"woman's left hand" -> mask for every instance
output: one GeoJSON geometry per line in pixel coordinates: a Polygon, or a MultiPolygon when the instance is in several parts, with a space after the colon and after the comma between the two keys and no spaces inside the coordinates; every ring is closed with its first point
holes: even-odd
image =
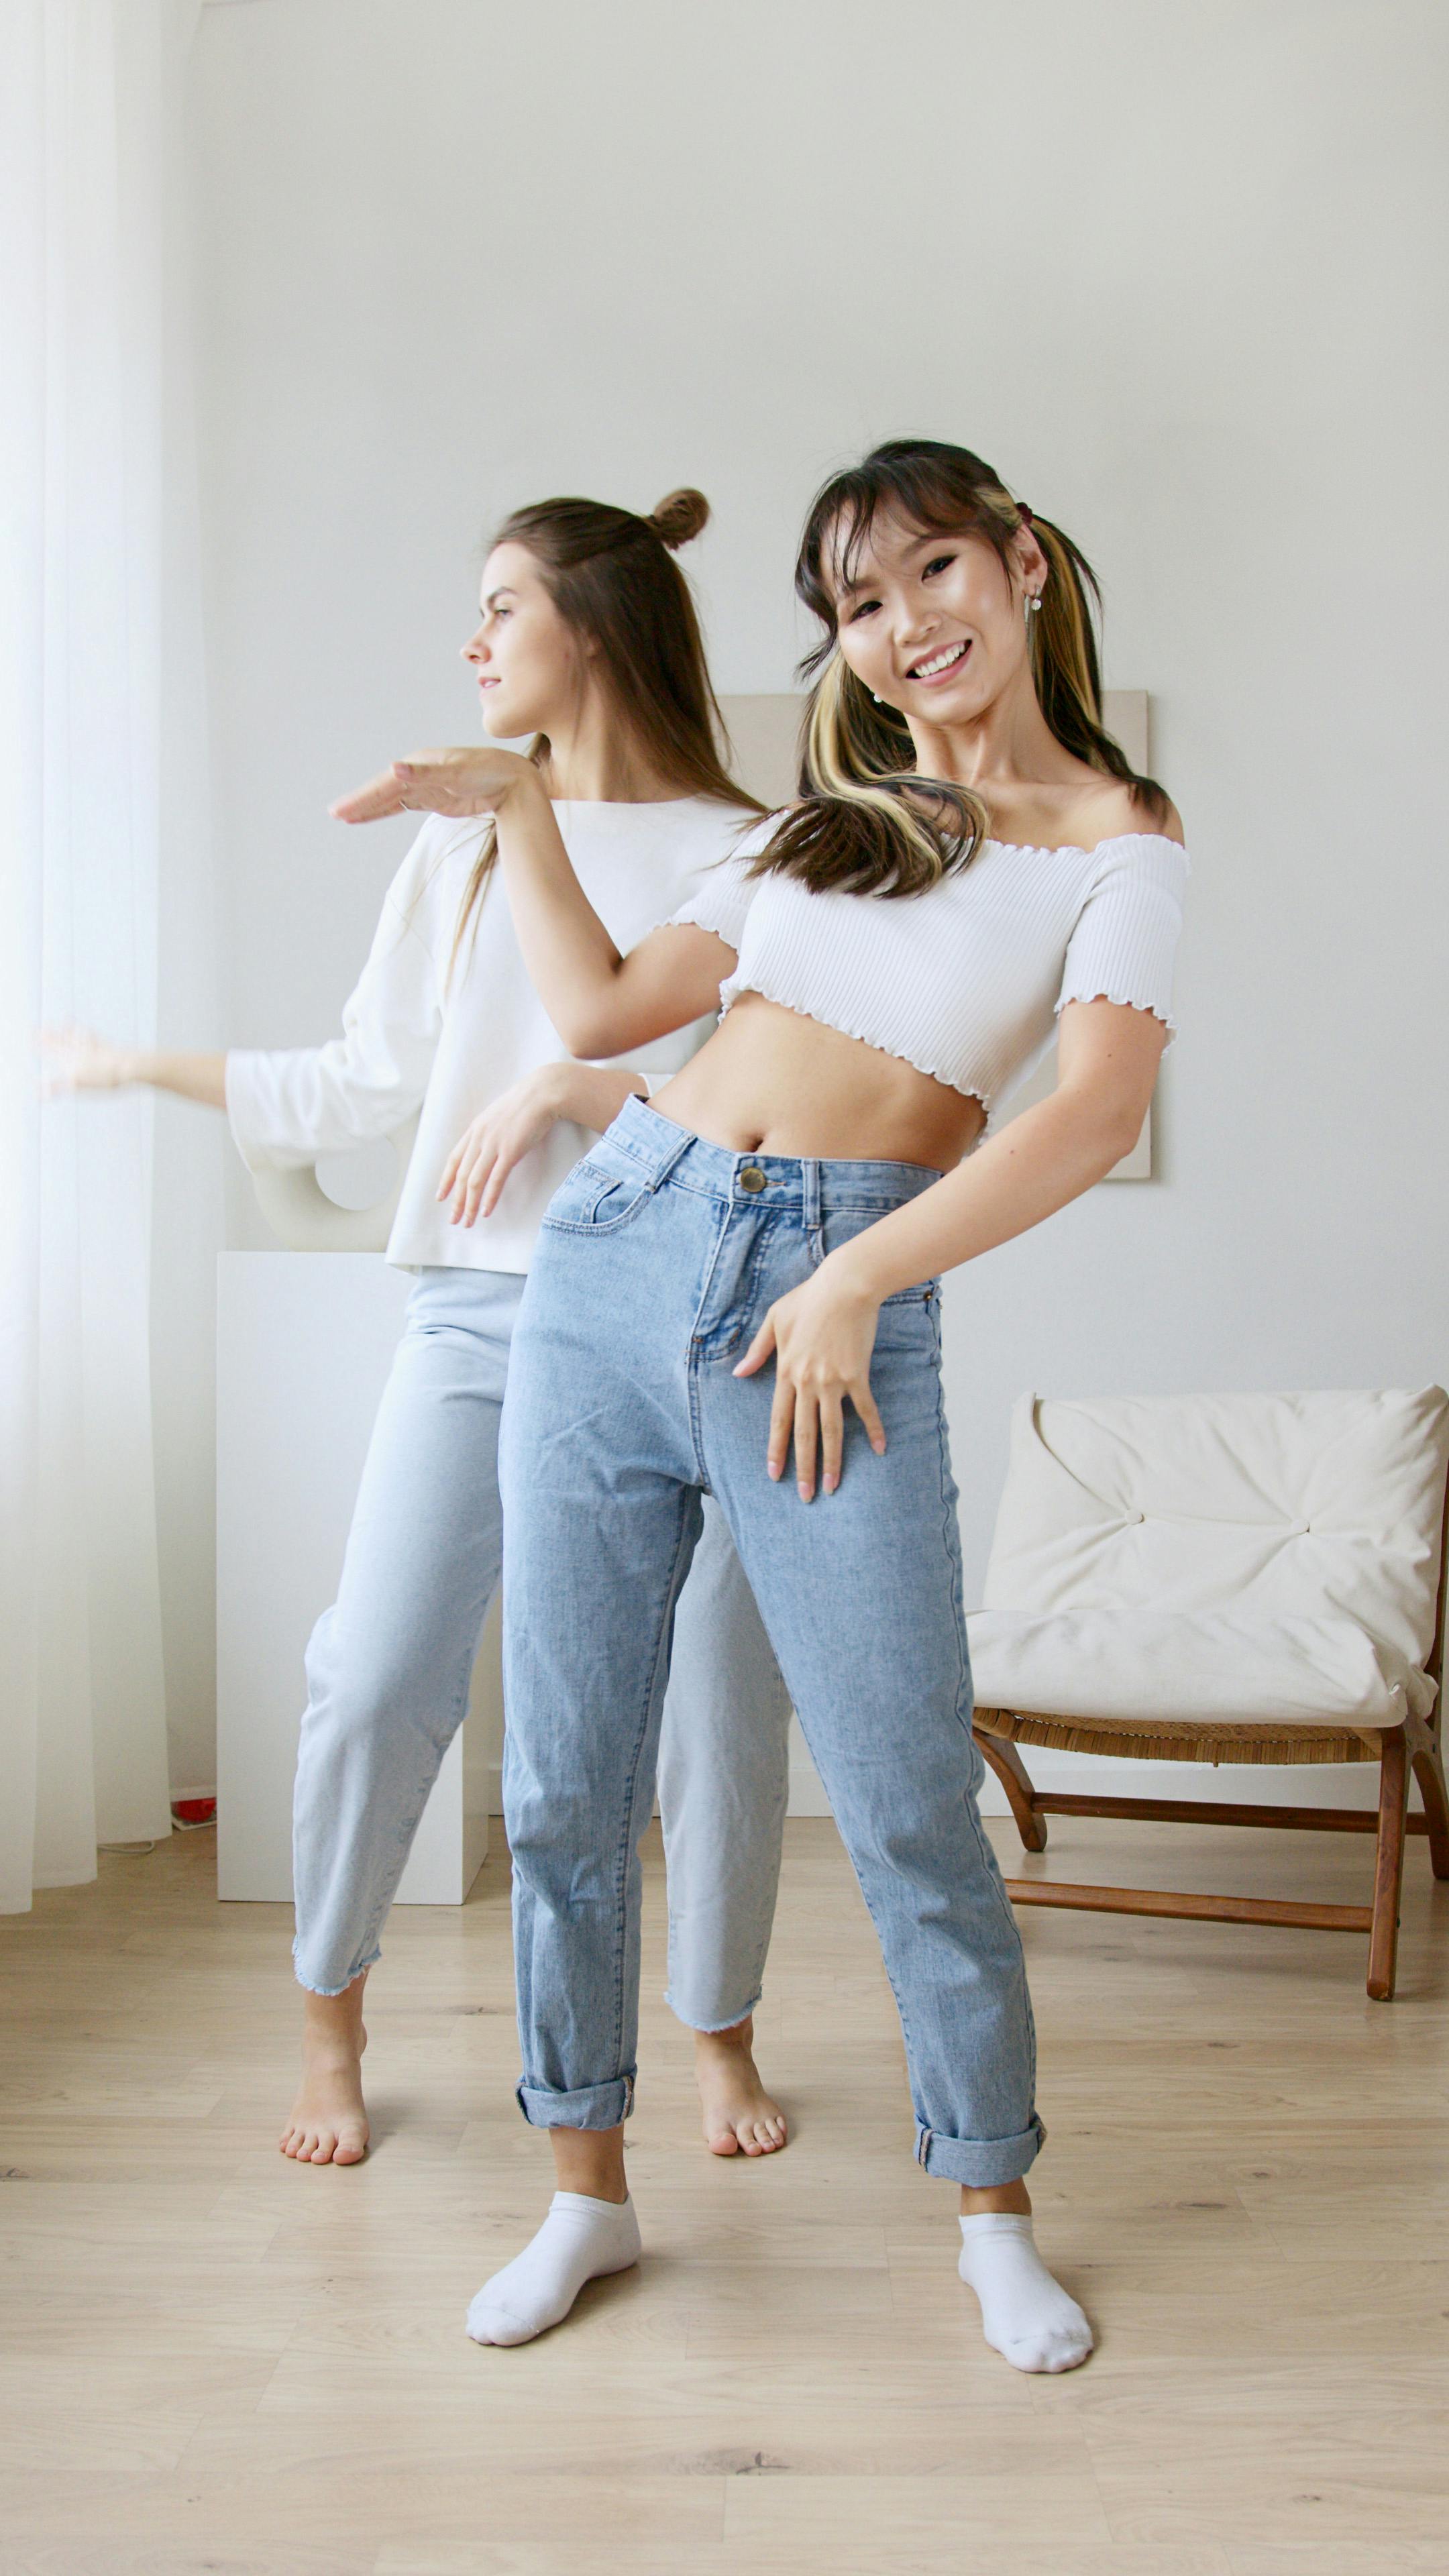
{"type": "Polygon", "coordinates": [[[494,1212],[509,1174],[564,1120],[601,1134],[618,1114],[627,1098],[646,1096],[645,1078],[629,1066],[596,1065],[565,1059],[542,1067],[496,1098],[471,1122],[448,1159],[436,1195],[439,1203],[451,1199],[450,1223],[470,1226],[494,1212]]]}
{"type": "Polygon", "coordinates": [[[776,1359],[776,1381],[767,1452],[768,1473],[774,1481],[783,1477],[793,1442],[798,1493],[806,1502],[814,1498],[818,1463],[823,1493],[834,1492],[841,1481],[845,1399],[853,1404],[876,1454],[885,1450],[885,1433],[870,1388],[869,1371],[880,1301],[833,1273],[827,1261],[812,1278],[774,1303],[734,1375],[741,1377],[757,1372],[773,1353],[776,1359]]]}
{"type": "Polygon", "coordinates": [[[452,817],[468,817],[497,812],[514,789],[524,781],[538,782],[538,770],[527,757],[487,743],[481,745],[421,751],[397,762],[367,784],[337,800],[329,809],[334,818],[351,823],[365,823],[407,810],[433,811],[452,817]]]}
{"type": "Polygon", "coordinates": [[[478,1218],[492,1215],[510,1172],[548,1136],[559,1119],[570,1114],[568,1080],[572,1067],[549,1064],[495,1098],[464,1132],[446,1163],[436,1194],[439,1202],[450,1201],[449,1222],[471,1227],[478,1218]]]}

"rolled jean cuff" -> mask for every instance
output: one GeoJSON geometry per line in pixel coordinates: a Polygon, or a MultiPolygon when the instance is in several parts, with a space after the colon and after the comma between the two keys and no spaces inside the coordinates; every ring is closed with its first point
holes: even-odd
{"type": "Polygon", "coordinates": [[[1013,2137],[983,2141],[956,2140],[917,2123],[916,2161],[929,2173],[951,2179],[969,2188],[989,2188],[1023,2178],[1033,2163],[1047,2135],[1044,2126],[1035,2113],[1027,2129],[1013,2137]]]}
{"type": "Polygon", "coordinates": [[[516,2088],[516,2098],[524,2117],[531,2125],[606,2132],[622,2124],[632,2111],[635,2080],[632,2070],[627,2076],[608,2083],[562,2092],[533,2087],[521,2079],[516,2088]]]}
{"type": "Polygon", "coordinates": [[[701,1998],[702,2009],[691,2010],[676,1995],[672,1988],[666,1990],[664,1999],[667,2006],[684,2026],[702,2035],[716,2035],[733,2029],[753,2015],[761,2000],[761,1990],[757,1985],[750,1999],[739,2007],[718,2018],[710,2018],[711,2013],[718,2013],[718,1997],[705,2004],[701,1998]]]}

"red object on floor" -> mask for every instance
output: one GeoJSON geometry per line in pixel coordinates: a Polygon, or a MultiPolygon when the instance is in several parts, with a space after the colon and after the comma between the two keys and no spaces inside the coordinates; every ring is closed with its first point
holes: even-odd
{"type": "Polygon", "coordinates": [[[216,1795],[178,1799],[171,1802],[171,1814],[177,1824],[194,1828],[215,1822],[217,1803],[216,1795]]]}

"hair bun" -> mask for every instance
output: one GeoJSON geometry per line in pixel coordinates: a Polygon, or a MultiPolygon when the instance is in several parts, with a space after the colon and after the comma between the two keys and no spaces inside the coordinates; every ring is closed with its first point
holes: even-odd
{"type": "Polygon", "coordinates": [[[695,488],[685,487],[672,492],[659,502],[650,514],[648,522],[668,549],[674,551],[696,538],[708,523],[711,510],[705,496],[695,488]]]}

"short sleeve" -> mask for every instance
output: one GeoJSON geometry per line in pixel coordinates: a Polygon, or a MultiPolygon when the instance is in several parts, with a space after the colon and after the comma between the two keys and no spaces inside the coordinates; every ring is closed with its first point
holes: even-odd
{"type": "Polygon", "coordinates": [[[1102,846],[1094,879],[1068,942],[1057,1013],[1070,1002],[1100,999],[1149,1011],[1173,1031],[1172,996],[1174,958],[1181,929],[1188,860],[1181,846],[1162,835],[1125,835],[1102,846]]]}
{"type": "Polygon", "coordinates": [[[697,926],[711,932],[739,953],[749,909],[761,880],[750,873],[753,861],[768,844],[779,818],[773,817],[748,832],[729,856],[704,868],[683,904],[669,918],[669,926],[697,926]]]}

